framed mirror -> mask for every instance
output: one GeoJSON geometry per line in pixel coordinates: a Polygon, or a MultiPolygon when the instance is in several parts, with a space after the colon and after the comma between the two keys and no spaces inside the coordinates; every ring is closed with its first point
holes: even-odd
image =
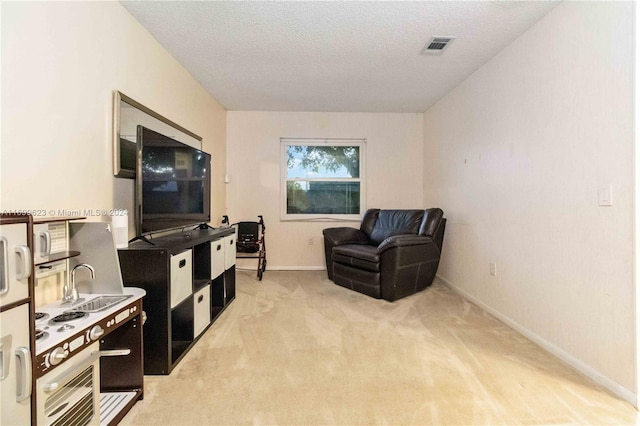
{"type": "Polygon", "coordinates": [[[136,142],[136,131],[138,124],[198,149],[202,148],[202,138],[118,91],[114,91],[113,122],[113,159],[114,173],[115,177],[134,179],[136,174],[136,157],[137,153],[136,142]]]}

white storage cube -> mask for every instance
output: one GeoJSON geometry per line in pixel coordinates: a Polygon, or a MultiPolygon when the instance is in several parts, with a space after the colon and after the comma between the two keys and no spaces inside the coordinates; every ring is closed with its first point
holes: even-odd
{"type": "Polygon", "coordinates": [[[215,279],[225,271],[225,242],[223,238],[219,239],[211,242],[211,280],[215,279]]]}
{"type": "Polygon", "coordinates": [[[210,285],[208,285],[203,288],[194,294],[193,304],[194,302],[194,339],[200,335],[206,328],[210,322],[211,312],[210,293],[210,285]]]}
{"type": "Polygon", "coordinates": [[[170,293],[171,307],[172,309],[189,296],[192,292],[192,250],[188,250],[179,254],[171,256],[170,264],[171,284],[170,293]]]}
{"type": "Polygon", "coordinates": [[[236,261],[236,234],[234,234],[224,237],[225,255],[225,271],[235,265],[236,261]]]}

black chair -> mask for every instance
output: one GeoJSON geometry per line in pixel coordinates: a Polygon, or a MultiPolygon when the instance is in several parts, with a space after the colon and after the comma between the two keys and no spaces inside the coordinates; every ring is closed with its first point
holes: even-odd
{"type": "Polygon", "coordinates": [[[344,227],[323,229],[328,278],[337,284],[373,297],[393,301],[420,291],[431,285],[438,268],[446,223],[442,210],[438,208],[422,210],[389,210],[371,209],[366,212],[359,229],[344,227]]]}

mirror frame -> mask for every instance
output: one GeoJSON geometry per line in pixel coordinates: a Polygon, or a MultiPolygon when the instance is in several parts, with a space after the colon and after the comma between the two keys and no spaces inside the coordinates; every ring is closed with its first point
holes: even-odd
{"type": "Polygon", "coordinates": [[[195,139],[201,143],[203,138],[197,135],[154,111],[131,98],[118,91],[114,91],[113,104],[113,172],[115,177],[134,179],[136,175],[136,170],[126,169],[122,167],[120,144],[120,103],[124,102],[154,118],[195,139]]]}

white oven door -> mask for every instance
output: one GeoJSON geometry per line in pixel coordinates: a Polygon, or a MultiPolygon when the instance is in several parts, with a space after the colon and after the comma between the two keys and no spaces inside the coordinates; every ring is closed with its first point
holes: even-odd
{"type": "Polygon", "coordinates": [[[31,355],[29,349],[29,304],[24,304],[0,313],[0,393],[1,397],[0,412],[0,425],[27,425],[31,423],[31,355]]]}
{"type": "Polygon", "coordinates": [[[79,426],[100,424],[99,401],[99,344],[96,342],[76,356],[64,361],[62,365],[37,380],[37,425],[75,425],[79,426]]]}

